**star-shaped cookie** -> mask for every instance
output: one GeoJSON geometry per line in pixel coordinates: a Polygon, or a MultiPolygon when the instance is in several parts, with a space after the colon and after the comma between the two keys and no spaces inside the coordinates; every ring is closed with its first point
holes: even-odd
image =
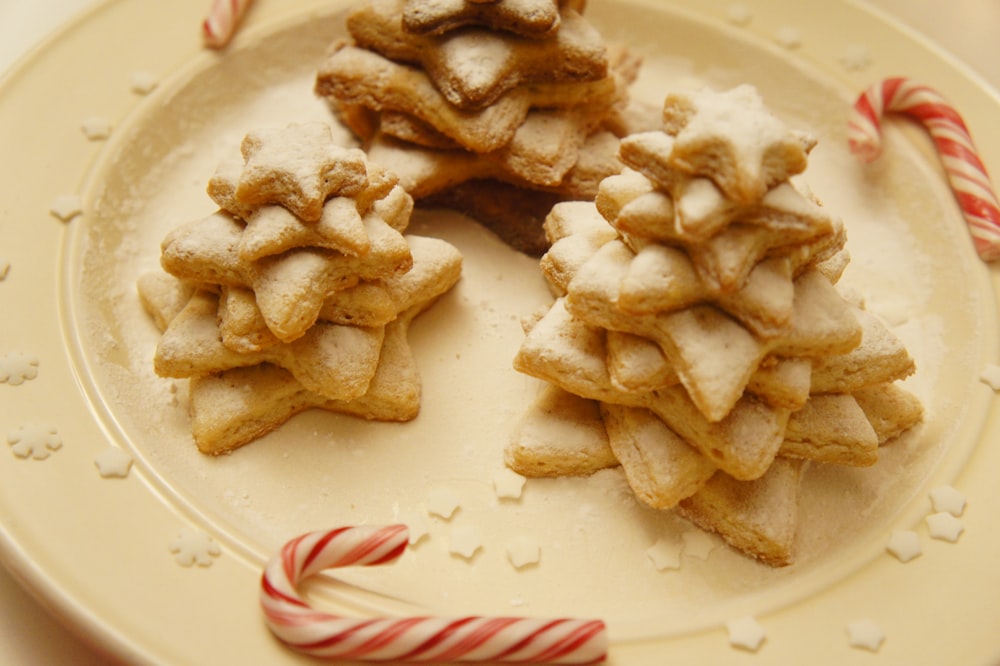
{"type": "Polygon", "coordinates": [[[170,273],[182,279],[208,284],[252,288],[270,330],[280,339],[287,342],[300,336],[315,322],[326,299],[334,292],[354,286],[360,281],[380,279],[405,272],[412,267],[412,258],[408,244],[403,236],[372,212],[363,218],[370,245],[369,251],[362,256],[352,256],[322,248],[300,247],[250,262],[243,261],[239,251],[244,225],[229,214],[220,212],[172,230],[162,242],[161,265],[170,273]]]}
{"type": "Polygon", "coordinates": [[[347,27],[357,46],[377,52],[393,60],[414,64],[427,72],[448,101],[461,109],[477,109],[493,103],[498,97],[517,86],[545,82],[597,80],[607,75],[608,63],[604,42],[600,34],[577,12],[570,10],[564,12],[559,30],[546,40],[531,39],[489,29],[467,28],[438,36],[422,35],[407,31],[400,19],[403,0],[381,0],[366,3],[350,14],[347,20],[347,27]]]}
{"type": "MultiPolygon", "coordinates": [[[[207,349],[225,357],[226,363],[212,371],[208,365],[190,373],[192,429],[199,448],[205,453],[218,454],[243,445],[278,427],[294,415],[312,407],[379,420],[408,420],[415,416],[419,408],[420,380],[406,337],[409,322],[456,283],[460,276],[462,257],[452,245],[438,239],[410,236],[408,240],[417,259],[412,274],[394,284],[391,290],[398,315],[384,327],[384,337],[378,349],[377,362],[364,391],[350,398],[343,390],[338,398],[308,388],[299,379],[305,378],[307,384],[312,385],[301,373],[315,375],[316,368],[304,368],[311,363],[308,358],[292,357],[291,348],[308,342],[293,343],[280,354],[273,349],[266,355],[251,354],[242,362],[233,362],[237,355],[223,350],[203,336],[178,338],[175,345],[182,362],[204,358],[207,349]],[[294,372],[275,364],[275,359],[293,368],[294,372]]],[[[186,293],[184,285],[169,275],[154,274],[139,282],[140,295],[147,310],[154,318],[170,327],[176,325],[176,301],[186,293]]],[[[217,336],[209,307],[199,324],[217,336]]],[[[313,358],[312,362],[336,372],[329,364],[330,359],[313,358]]]]}
{"type": "Polygon", "coordinates": [[[351,45],[340,45],[318,69],[315,88],[317,93],[335,104],[359,105],[375,111],[387,110],[408,113],[469,150],[483,154],[507,145],[531,108],[551,108],[564,109],[585,105],[595,114],[605,114],[626,98],[627,79],[623,76],[632,74],[630,61],[624,59],[620,68],[597,80],[589,81],[547,82],[513,88],[489,105],[480,109],[464,110],[451,104],[427,73],[420,68],[396,62],[377,53],[351,45]]]}
{"type": "Polygon", "coordinates": [[[555,0],[494,0],[487,2],[472,0],[405,0],[402,13],[402,24],[409,32],[438,34],[468,25],[477,25],[537,38],[547,37],[560,28],[559,4],[582,9],[583,2],[579,0],[570,0],[559,3],[555,0]]]}
{"type": "Polygon", "coordinates": [[[243,139],[241,150],[245,162],[235,192],[235,197],[244,205],[281,204],[305,221],[317,221],[322,214],[323,206],[328,197],[336,194],[352,196],[362,191],[368,182],[366,158],[362,151],[337,145],[333,140],[329,126],[319,121],[289,125],[283,128],[266,128],[249,132],[243,139]]]}
{"type": "Polygon", "coordinates": [[[751,203],[759,199],[772,186],[806,169],[808,153],[815,144],[815,139],[806,133],[790,129],[766,107],[761,96],[753,86],[743,84],[722,93],[706,89],[692,93],[674,93],[667,96],[664,105],[664,130],[675,139],[670,159],[673,166],[690,174],[711,178],[730,199],[739,203],[751,203]]]}

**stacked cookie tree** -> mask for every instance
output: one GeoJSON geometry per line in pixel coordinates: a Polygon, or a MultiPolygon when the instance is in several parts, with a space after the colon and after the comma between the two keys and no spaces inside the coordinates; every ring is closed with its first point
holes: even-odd
{"type": "Polygon", "coordinates": [[[914,365],[905,348],[877,318],[843,297],[834,286],[847,262],[843,225],[789,179],[805,169],[813,138],[790,129],[766,109],[755,88],[742,86],[729,91],[671,95],[665,100],[663,129],[623,138],[619,154],[627,168],[603,181],[594,202],[558,203],[544,224],[553,246],[542,259],[543,272],[559,297],[549,311],[526,323],[527,336],[514,362],[517,369],[550,382],[547,389],[524,419],[507,452],[508,464],[526,475],[583,474],[620,463],[637,497],[654,508],[674,508],[700,526],[718,532],[735,547],[770,564],[783,565],[792,561],[799,481],[805,461],[864,466],[877,462],[879,446],[921,420],[920,404],[894,382],[912,373],[914,365]],[[560,436],[568,421],[577,424],[571,437],[560,436]]]}
{"type": "Polygon", "coordinates": [[[425,2],[414,0],[367,0],[346,19],[351,41],[339,44],[317,73],[316,90],[361,139],[372,162],[392,168],[413,198],[463,208],[521,250],[539,253],[546,247],[540,227],[543,216],[559,199],[592,198],[601,179],[619,170],[616,135],[606,128],[614,126],[627,99],[627,86],[637,73],[639,62],[622,49],[608,49],[599,33],[581,16],[582,3],[558,0],[425,2]],[[513,210],[535,221],[518,219],[513,210]]]}
{"type": "Polygon", "coordinates": [[[369,164],[363,151],[336,146],[327,124],[309,123],[251,132],[243,140],[240,157],[222,165],[208,184],[209,194],[221,210],[173,230],[162,242],[161,264],[168,274],[154,273],[141,277],[138,288],[144,304],[164,331],[154,354],[155,372],[166,377],[190,378],[190,407],[194,437],[202,452],[215,454],[231,450],[261,436],[304,409],[315,407],[381,420],[409,420],[419,410],[420,382],[406,339],[409,321],[459,280],[461,255],[443,240],[404,235],[414,203],[392,174],[369,164]]]}

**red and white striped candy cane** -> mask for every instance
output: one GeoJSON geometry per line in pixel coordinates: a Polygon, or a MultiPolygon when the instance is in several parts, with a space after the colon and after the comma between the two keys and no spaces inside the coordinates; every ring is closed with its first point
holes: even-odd
{"type": "Polygon", "coordinates": [[[358,618],[339,616],[313,609],[298,593],[297,586],[304,579],[329,568],[357,565],[375,565],[395,561],[405,550],[410,536],[405,525],[357,526],[307,533],[289,541],[267,565],[262,577],[260,602],[271,631],[291,648],[315,657],[372,661],[453,662],[487,661],[513,663],[586,664],[602,662],[606,657],[607,641],[605,624],[600,620],[543,619],[469,616],[452,619],[432,617],[358,618]]]}
{"type": "Polygon", "coordinates": [[[974,145],[968,129],[959,113],[934,89],[903,77],[887,78],[865,91],[856,101],[848,125],[848,137],[851,150],[864,161],[869,162],[877,158],[881,151],[881,117],[886,113],[895,112],[914,117],[922,123],[932,138],[962,212],[967,222],[977,252],[985,262],[1000,258],[1000,205],[986,169],[974,145]]]}
{"type": "Polygon", "coordinates": [[[206,45],[212,48],[222,48],[229,42],[235,33],[238,24],[250,4],[250,0],[213,0],[208,13],[202,24],[203,39],[206,45]]]}

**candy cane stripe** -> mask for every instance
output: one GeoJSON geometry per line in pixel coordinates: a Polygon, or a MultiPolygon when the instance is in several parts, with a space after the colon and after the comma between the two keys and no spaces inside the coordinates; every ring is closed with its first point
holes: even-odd
{"type": "Polygon", "coordinates": [[[597,663],[606,659],[607,641],[605,624],[600,620],[544,619],[470,616],[452,619],[429,617],[375,618],[349,618],[326,613],[312,608],[298,593],[297,587],[303,579],[324,569],[343,566],[384,564],[395,560],[404,552],[408,541],[408,529],[401,524],[382,527],[357,526],[304,534],[287,542],[265,568],[261,581],[260,604],[271,632],[292,649],[317,657],[374,661],[488,661],[492,662],[582,664],[597,663]]]}
{"type": "Polygon", "coordinates": [[[250,4],[250,0],[213,0],[210,6],[208,14],[202,23],[202,35],[205,45],[217,49],[226,46],[235,33],[238,24],[250,4]]]}
{"type": "Polygon", "coordinates": [[[919,120],[931,136],[957,202],[966,220],[974,246],[984,262],[1000,258],[1000,205],[983,162],[961,115],[934,89],[903,77],[892,77],[872,86],[860,95],[856,101],[847,125],[849,147],[860,159],[867,162],[876,159],[881,151],[881,117],[887,113],[901,113],[919,120]]]}

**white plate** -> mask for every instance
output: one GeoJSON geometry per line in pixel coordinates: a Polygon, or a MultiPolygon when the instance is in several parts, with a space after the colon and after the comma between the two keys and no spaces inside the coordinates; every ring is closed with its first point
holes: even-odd
{"type": "Polygon", "coordinates": [[[886,75],[909,72],[941,90],[962,110],[988,163],[1000,164],[1000,136],[986,134],[999,101],[936,52],[850,3],[756,3],[749,27],[730,24],[726,2],[593,1],[586,13],[610,40],[625,40],[646,57],[636,94],[656,102],[676,86],[753,84],[789,123],[820,137],[804,180],[847,224],[853,261],[844,280],[894,323],[920,368],[906,385],[924,400],[928,421],[919,431],[886,449],[874,470],[825,470],[807,478],[798,564],[773,571],[719,546],[704,562],[686,555],[678,571],[657,572],[644,552],[660,537],[688,529],[674,516],[638,508],[615,471],[580,480],[529,481],[521,500],[498,500],[491,485],[507,435],[538,385],[509,367],[521,337],[519,318],[549,300],[535,262],[512,252],[458,215],[420,213],[410,231],[444,236],[464,251],[465,269],[461,284],[416,323],[410,336],[424,379],[423,413],[409,424],[373,424],[319,412],[303,414],[269,436],[219,460],[201,456],[190,441],[183,383],[157,378],[149,362],[157,334],[140,309],[133,287],[139,272],[157,267],[159,242],[170,228],[213,211],[204,187],[216,164],[250,129],[330,116],[311,93],[312,74],[328,44],[343,33],[343,3],[259,1],[232,49],[223,54],[201,51],[192,22],[205,8],[196,0],[156,7],[138,0],[120,0],[91,12],[12,73],[0,91],[0,144],[6,147],[2,182],[15,184],[0,218],[0,257],[12,266],[0,286],[0,360],[20,352],[38,357],[38,378],[0,385],[0,427],[7,434],[30,424],[55,427],[62,446],[43,461],[0,455],[0,518],[4,562],[73,624],[124,659],[162,663],[279,663],[296,660],[265,629],[255,600],[262,564],[287,539],[302,531],[346,524],[391,522],[425,507],[438,488],[458,493],[462,506],[450,522],[429,517],[430,534],[392,567],[339,573],[310,588],[318,603],[347,612],[408,612],[601,616],[610,626],[612,663],[739,662],[748,656],[728,645],[724,622],[752,613],[768,631],[761,659],[842,664],[872,656],[849,646],[844,628],[852,620],[870,616],[889,637],[877,657],[890,663],[990,662],[1000,653],[995,636],[1000,577],[990,557],[1000,546],[991,514],[1000,504],[989,470],[998,470],[994,394],[977,377],[996,357],[996,276],[972,252],[965,227],[923,133],[892,124],[885,161],[864,169],[846,151],[844,121],[859,90],[886,75]],[[943,483],[955,485],[971,498],[958,544],[932,540],[921,522],[930,509],[926,491],[943,483]],[[180,567],[167,547],[183,526],[209,534],[223,550],[208,567],[180,567]],[[884,551],[892,529],[917,529],[925,554],[904,565],[884,551]],[[521,534],[538,539],[540,564],[517,571],[506,561],[505,544],[521,534]],[[102,478],[93,460],[111,446],[127,451],[135,461],[126,479],[102,478]],[[448,554],[449,532],[465,525],[481,531],[483,548],[470,561],[448,554]],[[80,194],[85,213],[65,225],[47,212],[61,194],[80,194]],[[106,117],[114,129],[103,143],[85,140],[79,126],[90,117],[106,117]],[[146,97],[131,92],[128,81],[138,71],[153,73],[160,85],[146,97]],[[789,25],[800,44],[790,49],[771,37],[789,25]],[[841,58],[868,53],[868,66],[849,71],[841,58]]]}

